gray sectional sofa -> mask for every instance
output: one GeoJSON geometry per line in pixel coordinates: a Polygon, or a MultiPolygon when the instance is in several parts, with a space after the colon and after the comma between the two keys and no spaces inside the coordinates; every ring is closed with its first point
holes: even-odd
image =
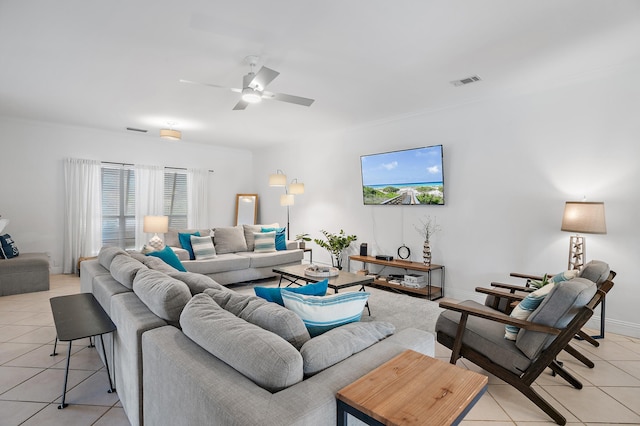
{"type": "Polygon", "coordinates": [[[303,257],[303,251],[298,249],[295,242],[286,241],[287,249],[269,253],[254,253],[254,232],[261,232],[261,228],[279,228],[278,223],[264,225],[239,225],[235,227],[222,227],[207,229],[172,229],[164,235],[164,241],[166,245],[171,247],[178,256],[187,271],[203,274],[208,276],[223,285],[267,278],[276,276],[272,271],[274,267],[300,264],[303,257]],[[201,236],[214,235],[214,243],[217,255],[215,259],[199,260],[190,260],[188,251],[181,247],[179,233],[190,234],[198,231],[201,236]]]}
{"type": "Polygon", "coordinates": [[[178,272],[157,258],[134,253],[130,254],[116,248],[103,248],[97,259],[81,262],[81,287],[84,292],[92,292],[116,325],[117,331],[104,342],[118,396],[132,425],[333,425],[336,421],[335,395],[338,390],[407,349],[411,349],[430,355],[434,353],[434,336],[430,333],[415,329],[406,329],[395,333],[392,324],[381,322],[351,323],[311,339],[302,322],[292,311],[254,296],[242,295],[219,284],[209,277],[191,272],[178,272]]]}

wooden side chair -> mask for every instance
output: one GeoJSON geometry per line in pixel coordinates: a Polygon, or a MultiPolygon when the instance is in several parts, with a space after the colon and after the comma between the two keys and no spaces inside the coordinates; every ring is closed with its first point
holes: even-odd
{"type": "MultiPolygon", "coordinates": [[[[597,288],[596,283],[584,278],[575,278],[554,287],[527,320],[520,320],[476,302],[468,301],[458,303],[445,300],[440,302],[440,307],[447,309],[439,315],[436,325],[437,341],[452,350],[450,362],[454,365],[461,356],[465,358],[513,386],[551,417],[556,423],[564,425],[567,419],[531,387],[533,383],[545,369],[549,368],[577,389],[581,389],[583,385],[556,361],[557,354],[564,349],[593,314],[593,309],[604,297],[605,291],[597,288]],[[504,339],[506,323],[520,328],[515,341],[504,339]]],[[[610,281],[600,287],[609,288],[614,285],[610,281]]]]}

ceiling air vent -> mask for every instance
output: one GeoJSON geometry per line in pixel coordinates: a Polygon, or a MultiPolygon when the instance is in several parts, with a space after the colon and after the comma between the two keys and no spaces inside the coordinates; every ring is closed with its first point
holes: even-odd
{"type": "Polygon", "coordinates": [[[466,85],[480,81],[481,81],[481,79],[478,75],[474,75],[469,77],[458,80],[453,81],[449,82],[453,85],[457,87],[461,86],[466,85]]]}
{"type": "Polygon", "coordinates": [[[145,133],[149,131],[145,129],[140,129],[131,127],[127,127],[126,130],[131,131],[145,133]]]}

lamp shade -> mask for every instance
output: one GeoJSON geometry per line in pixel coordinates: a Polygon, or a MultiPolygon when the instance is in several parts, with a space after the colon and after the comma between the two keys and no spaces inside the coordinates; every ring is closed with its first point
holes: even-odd
{"type": "Polygon", "coordinates": [[[169,216],[144,216],[143,232],[148,233],[164,233],[168,232],[168,226],[169,216]]]}
{"type": "Polygon", "coordinates": [[[570,201],[565,203],[565,206],[561,229],[563,231],[593,234],[606,234],[606,227],[604,206],[604,202],[592,202],[570,201]]]}
{"type": "Polygon", "coordinates": [[[269,177],[269,186],[276,187],[282,187],[286,186],[287,180],[287,178],[285,174],[284,174],[280,171],[279,171],[275,174],[271,174],[269,177]]]}
{"type": "Polygon", "coordinates": [[[295,182],[292,182],[289,187],[289,192],[292,194],[304,194],[304,183],[298,182],[297,183],[297,179],[296,178],[295,182]]]}
{"type": "Polygon", "coordinates": [[[280,198],[280,205],[283,206],[289,206],[294,205],[294,195],[292,194],[282,194],[280,198]]]}

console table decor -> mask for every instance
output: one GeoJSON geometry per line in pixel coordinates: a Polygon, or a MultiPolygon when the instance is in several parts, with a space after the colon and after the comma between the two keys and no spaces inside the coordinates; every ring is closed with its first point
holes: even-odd
{"type": "Polygon", "coordinates": [[[426,273],[426,277],[427,285],[423,287],[411,286],[406,286],[378,279],[373,280],[373,284],[384,287],[392,288],[401,291],[420,295],[424,296],[430,300],[436,300],[444,297],[445,273],[445,266],[435,264],[425,265],[421,263],[404,260],[386,260],[378,259],[372,256],[351,255],[348,259],[355,261],[363,262],[363,269],[368,269],[366,264],[373,264],[380,265],[384,267],[390,267],[404,269],[406,274],[409,271],[416,271],[426,273]],[[440,271],[440,287],[432,285],[431,275],[432,271],[440,271]]]}
{"type": "Polygon", "coordinates": [[[50,303],[57,335],[51,356],[57,355],[56,350],[58,340],[69,342],[66,363],[65,377],[61,404],[57,408],[64,409],[69,404],[65,404],[69,368],[71,355],[72,342],[79,339],[100,336],[107,375],[109,379],[109,388],[108,393],[115,391],[112,384],[102,335],[117,330],[115,325],[91,293],[76,294],[51,298],[50,303]]]}
{"type": "Polygon", "coordinates": [[[339,391],[336,396],[337,400],[337,426],[347,425],[347,413],[370,425],[457,425],[486,391],[488,382],[487,376],[448,363],[411,350],[407,350],[339,391]]]}

